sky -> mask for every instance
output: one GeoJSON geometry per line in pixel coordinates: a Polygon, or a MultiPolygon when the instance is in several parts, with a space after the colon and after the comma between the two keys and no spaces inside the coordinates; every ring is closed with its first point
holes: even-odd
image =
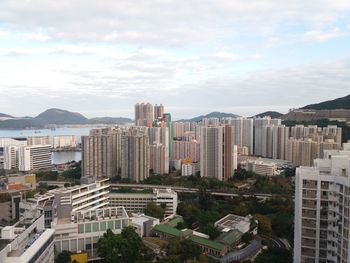
{"type": "Polygon", "coordinates": [[[134,104],[138,102],[162,103],[174,119],[187,118],[214,111],[229,112],[248,117],[267,110],[273,110],[285,113],[292,108],[344,96],[350,94],[350,1],[342,0],[178,0],[0,0],[0,112],[18,116],[35,116],[49,108],[58,108],[79,112],[88,117],[109,116],[133,117],[134,104]]]}

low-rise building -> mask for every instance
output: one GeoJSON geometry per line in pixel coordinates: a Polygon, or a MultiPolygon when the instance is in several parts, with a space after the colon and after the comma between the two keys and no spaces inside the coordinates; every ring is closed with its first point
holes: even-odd
{"type": "Polygon", "coordinates": [[[76,147],[77,145],[76,141],[76,137],[73,135],[61,135],[59,136],[53,136],[53,148],[57,149],[58,148],[69,148],[76,147]]]}
{"type": "Polygon", "coordinates": [[[67,250],[75,253],[81,251],[87,252],[89,260],[98,259],[97,248],[97,242],[103,235],[107,229],[111,229],[113,233],[120,234],[123,228],[130,225],[129,217],[123,207],[106,207],[101,208],[72,212],[69,217],[54,217],[53,221],[51,224],[51,228],[55,230],[55,251],[60,252],[67,250]]]}
{"type": "Polygon", "coordinates": [[[253,234],[257,234],[257,221],[254,221],[255,225],[256,224],[254,228],[252,228],[252,217],[253,216],[249,215],[245,217],[232,214],[229,214],[214,223],[214,226],[218,227],[222,232],[226,232],[232,230],[237,230],[244,234],[250,231],[253,231],[253,234]]]}
{"type": "Polygon", "coordinates": [[[250,171],[260,175],[269,176],[275,176],[276,174],[277,168],[276,164],[272,163],[266,163],[262,161],[256,160],[258,161],[248,162],[248,171],[250,171]]]}
{"type": "Polygon", "coordinates": [[[109,206],[123,206],[128,213],[142,213],[145,209],[148,204],[153,202],[158,205],[165,203],[166,205],[165,216],[175,215],[176,213],[178,200],[177,193],[170,189],[154,189],[152,193],[121,193],[111,192],[109,195],[109,206]]]}
{"type": "Polygon", "coordinates": [[[138,235],[142,237],[146,236],[146,237],[150,236],[152,231],[153,227],[159,224],[160,223],[159,219],[152,217],[139,213],[133,213],[131,219],[131,223],[135,230],[138,235]]]}

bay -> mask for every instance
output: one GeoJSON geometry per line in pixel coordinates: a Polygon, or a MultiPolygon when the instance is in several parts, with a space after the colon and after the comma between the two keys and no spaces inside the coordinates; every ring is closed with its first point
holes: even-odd
{"type": "MultiPolygon", "coordinates": [[[[76,136],[77,143],[80,144],[81,142],[81,136],[88,135],[90,131],[93,127],[71,128],[65,127],[60,128],[50,129],[41,129],[33,130],[29,129],[21,130],[0,130],[0,137],[19,138],[29,137],[36,136],[50,136],[50,141],[52,144],[53,136],[62,135],[72,135],[76,136]]],[[[81,161],[81,151],[61,151],[59,152],[52,152],[52,160],[53,164],[60,164],[65,163],[71,161],[81,161]]]]}

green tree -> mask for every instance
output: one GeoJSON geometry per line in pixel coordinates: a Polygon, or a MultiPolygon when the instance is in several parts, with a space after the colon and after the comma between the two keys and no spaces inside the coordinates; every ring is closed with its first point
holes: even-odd
{"type": "Polygon", "coordinates": [[[148,203],[144,211],[144,212],[146,215],[161,219],[165,218],[164,217],[165,211],[165,209],[152,202],[150,203],[148,203]]]}
{"type": "Polygon", "coordinates": [[[249,243],[250,241],[254,239],[254,235],[251,233],[247,232],[243,234],[241,240],[241,241],[245,243],[249,243]]]}
{"type": "Polygon", "coordinates": [[[191,260],[195,260],[200,257],[201,252],[200,248],[191,241],[192,240],[185,239],[180,242],[180,259],[183,261],[191,260]]]}
{"type": "Polygon", "coordinates": [[[257,263],[263,263],[278,262],[291,263],[292,261],[292,256],[290,251],[281,248],[275,247],[271,248],[267,249],[269,250],[264,250],[263,252],[258,255],[254,262],[257,263]]]}
{"type": "Polygon", "coordinates": [[[71,257],[70,259],[71,253],[72,252],[64,250],[58,254],[55,260],[55,263],[70,263],[71,261],[71,257]]]}
{"type": "Polygon", "coordinates": [[[103,237],[99,239],[97,246],[98,255],[105,260],[103,262],[110,263],[127,262],[132,263],[141,258],[141,250],[143,247],[142,240],[137,234],[132,227],[127,227],[123,229],[121,234],[115,235],[109,228],[106,232],[103,237]]]}
{"type": "Polygon", "coordinates": [[[259,231],[260,231],[267,234],[271,233],[272,231],[271,219],[269,217],[259,214],[255,214],[253,215],[254,219],[258,220],[258,227],[259,231]]]}
{"type": "Polygon", "coordinates": [[[216,238],[221,234],[220,229],[219,231],[217,227],[215,227],[213,223],[209,223],[206,225],[207,226],[203,228],[203,232],[210,236],[211,239],[215,239],[216,238]]]}
{"type": "Polygon", "coordinates": [[[98,240],[97,247],[97,252],[100,257],[103,258],[105,263],[121,262],[119,259],[120,250],[119,248],[117,239],[114,233],[109,229],[108,228],[105,234],[98,240]]]}
{"type": "Polygon", "coordinates": [[[139,236],[132,227],[127,227],[122,230],[122,231],[121,235],[117,235],[121,254],[122,262],[128,262],[132,263],[136,261],[136,259],[140,257],[140,251],[143,245],[141,238],[139,236]]]}

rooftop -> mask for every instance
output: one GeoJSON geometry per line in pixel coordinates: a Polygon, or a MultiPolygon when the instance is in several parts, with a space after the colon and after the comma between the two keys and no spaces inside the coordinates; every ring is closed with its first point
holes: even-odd
{"type": "Polygon", "coordinates": [[[220,236],[216,238],[216,242],[217,241],[224,244],[231,246],[238,242],[241,238],[242,237],[242,233],[238,230],[235,229],[228,232],[223,232],[220,236]]]}
{"type": "Polygon", "coordinates": [[[244,217],[231,214],[229,214],[224,217],[216,222],[215,221],[215,225],[225,229],[231,230],[235,229],[239,226],[243,226],[247,224],[250,224],[250,220],[249,217],[244,217]]]}
{"type": "Polygon", "coordinates": [[[201,245],[211,248],[215,250],[221,251],[225,249],[225,245],[222,244],[215,241],[209,240],[198,236],[192,235],[190,238],[193,242],[198,244],[201,245]]]}

